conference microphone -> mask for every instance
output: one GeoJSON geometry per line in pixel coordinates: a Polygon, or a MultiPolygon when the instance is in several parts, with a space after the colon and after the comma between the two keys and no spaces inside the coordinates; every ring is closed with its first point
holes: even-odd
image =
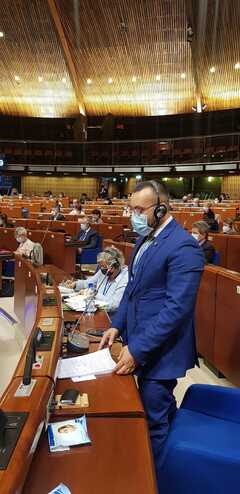
{"type": "Polygon", "coordinates": [[[108,269],[97,289],[95,289],[92,295],[87,302],[85,309],[77,321],[71,333],[69,333],[67,341],[67,348],[69,352],[81,354],[82,353],[86,353],[89,349],[89,339],[86,335],[82,334],[78,331],[77,332],[77,327],[79,327],[81,322],[83,318],[87,313],[90,306],[94,300],[101,287],[108,277],[108,276],[116,261],[112,261],[109,265],[108,269]]]}
{"type": "Polygon", "coordinates": [[[40,328],[36,328],[32,337],[30,343],[27,353],[25,363],[23,378],[23,384],[27,386],[31,383],[32,371],[32,367],[33,365],[36,361],[36,348],[39,343],[40,343],[43,336],[43,334],[40,328]]]}

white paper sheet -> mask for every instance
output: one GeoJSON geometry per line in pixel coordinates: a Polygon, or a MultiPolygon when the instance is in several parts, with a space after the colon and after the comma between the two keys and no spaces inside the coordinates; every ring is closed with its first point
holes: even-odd
{"type": "Polygon", "coordinates": [[[81,376],[73,377],[72,380],[74,382],[88,381],[92,380],[96,380],[96,376],[94,375],[84,375],[86,376],[81,376]]]}
{"type": "Polygon", "coordinates": [[[95,375],[109,373],[113,371],[116,366],[115,362],[112,358],[110,352],[108,348],[101,350],[96,352],[81,356],[67,359],[60,359],[59,363],[58,376],[59,379],[66,378],[80,377],[88,375],[95,375]]]}

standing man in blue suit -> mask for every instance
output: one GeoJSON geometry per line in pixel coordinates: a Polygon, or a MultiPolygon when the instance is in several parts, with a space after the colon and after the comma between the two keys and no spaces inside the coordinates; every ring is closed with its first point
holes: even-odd
{"type": "MultiPolygon", "coordinates": [[[[129,270],[129,281],[117,313],[112,322],[113,327],[105,333],[100,344],[100,348],[106,345],[111,346],[119,334],[123,339],[124,344],[115,373],[122,375],[134,372],[138,377],[139,389],[147,417],[157,475],[162,447],[166,439],[171,422],[176,410],[176,403],[173,393],[178,378],[185,376],[187,370],[193,367],[197,361],[194,325],[194,312],[198,288],[204,266],[204,258],[196,240],[185,231],[170,215],[168,193],[163,184],[153,181],[139,183],[131,199],[132,221],[133,229],[141,236],[134,250],[129,270]]],[[[160,489],[160,478],[158,484],[160,489]]]]}

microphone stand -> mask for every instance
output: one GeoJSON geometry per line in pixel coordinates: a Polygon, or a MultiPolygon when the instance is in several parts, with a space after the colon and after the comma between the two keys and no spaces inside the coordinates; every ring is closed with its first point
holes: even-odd
{"type": "Polygon", "coordinates": [[[114,264],[115,263],[111,263],[105,275],[99,285],[94,291],[92,295],[87,302],[86,305],[85,309],[78,319],[69,335],[68,336],[68,340],[67,344],[70,351],[74,351],[80,353],[78,352],[82,349],[87,350],[89,347],[89,339],[86,335],[80,334],[77,330],[77,328],[80,324],[84,316],[86,315],[91,304],[95,298],[104,282],[107,279],[108,275],[114,264]],[[75,335],[78,334],[78,338],[79,342],[78,343],[75,335]]]}

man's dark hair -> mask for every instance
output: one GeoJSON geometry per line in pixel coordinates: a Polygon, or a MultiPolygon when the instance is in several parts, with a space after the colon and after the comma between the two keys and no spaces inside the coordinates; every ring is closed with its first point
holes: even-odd
{"type": "Polygon", "coordinates": [[[101,211],[99,209],[95,209],[93,210],[92,211],[93,216],[94,215],[98,215],[100,219],[101,215],[101,211]]]}
{"type": "Polygon", "coordinates": [[[150,180],[148,181],[144,181],[137,184],[135,188],[135,192],[139,192],[144,189],[146,188],[150,188],[154,191],[155,195],[168,204],[169,202],[169,193],[167,187],[162,183],[154,180],[150,180]]]}

